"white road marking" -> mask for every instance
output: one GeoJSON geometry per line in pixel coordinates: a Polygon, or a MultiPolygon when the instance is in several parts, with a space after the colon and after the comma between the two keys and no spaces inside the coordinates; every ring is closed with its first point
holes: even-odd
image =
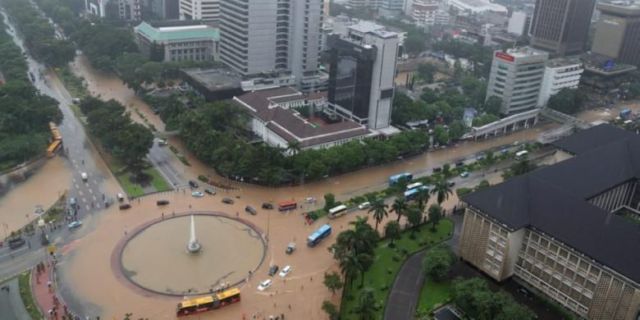
{"type": "Polygon", "coordinates": [[[88,189],[89,193],[92,194],[93,194],[93,193],[92,189],[88,189]]]}
{"type": "Polygon", "coordinates": [[[86,205],[86,210],[89,211],[90,210],[90,206],[88,205],[86,205]]]}
{"type": "Polygon", "coordinates": [[[94,194],[93,196],[93,200],[96,201],[97,201],[97,198],[94,194]]]}
{"type": "Polygon", "coordinates": [[[84,194],[80,189],[78,192],[79,196],[83,196],[84,194]]]}
{"type": "Polygon", "coordinates": [[[75,184],[75,188],[78,189],[79,189],[79,186],[76,182],[75,184]]]}

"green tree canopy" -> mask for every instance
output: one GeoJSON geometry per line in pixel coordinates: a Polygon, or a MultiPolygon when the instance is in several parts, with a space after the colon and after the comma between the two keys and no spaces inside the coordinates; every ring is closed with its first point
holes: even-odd
{"type": "Polygon", "coordinates": [[[423,270],[426,275],[427,276],[436,281],[441,281],[445,280],[450,271],[451,268],[455,261],[455,256],[449,246],[445,245],[440,245],[427,250],[422,262],[423,270]]]}

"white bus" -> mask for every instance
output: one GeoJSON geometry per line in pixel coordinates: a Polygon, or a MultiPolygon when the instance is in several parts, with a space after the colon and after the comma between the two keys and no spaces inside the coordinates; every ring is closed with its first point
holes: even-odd
{"type": "Polygon", "coordinates": [[[406,189],[407,191],[418,188],[423,186],[423,183],[419,182],[415,182],[417,183],[414,183],[407,185],[406,189]]]}
{"type": "Polygon", "coordinates": [[[520,151],[515,154],[515,159],[517,160],[521,160],[525,159],[528,154],[528,151],[524,150],[520,151]]]}
{"type": "Polygon", "coordinates": [[[343,204],[330,209],[329,212],[329,216],[331,217],[335,217],[341,214],[342,213],[346,213],[347,206],[343,204]]]}

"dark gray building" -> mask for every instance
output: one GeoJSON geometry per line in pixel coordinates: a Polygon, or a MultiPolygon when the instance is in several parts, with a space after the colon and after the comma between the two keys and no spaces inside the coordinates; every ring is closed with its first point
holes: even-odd
{"type": "Polygon", "coordinates": [[[588,33],[595,2],[595,0],[537,0],[530,30],[531,36],[531,45],[535,48],[541,49],[549,52],[553,55],[560,56],[576,54],[581,53],[585,51],[585,45],[588,39],[588,33]]]}
{"type": "Polygon", "coordinates": [[[598,23],[592,47],[592,52],[612,58],[620,62],[637,66],[640,66],[640,5],[624,5],[604,4],[598,4],[598,9],[601,13],[598,23]]]}
{"type": "Polygon", "coordinates": [[[151,13],[152,18],[156,19],[169,20],[177,20],[179,17],[179,0],[147,0],[146,4],[147,6],[147,11],[151,13]]]}

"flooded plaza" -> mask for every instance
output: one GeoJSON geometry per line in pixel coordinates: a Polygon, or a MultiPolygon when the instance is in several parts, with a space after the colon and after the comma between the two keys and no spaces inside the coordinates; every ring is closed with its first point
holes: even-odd
{"type": "Polygon", "coordinates": [[[187,252],[187,244],[190,236],[189,231],[190,214],[158,221],[133,232],[133,236],[126,242],[120,256],[122,271],[125,277],[140,287],[157,293],[182,296],[208,293],[222,287],[237,285],[257,269],[263,261],[265,254],[265,246],[260,233],[251,226],[240,221],[213,213],[199,213],[194,215],[195,232],[202,249],[196,253],[187,252]]]}

